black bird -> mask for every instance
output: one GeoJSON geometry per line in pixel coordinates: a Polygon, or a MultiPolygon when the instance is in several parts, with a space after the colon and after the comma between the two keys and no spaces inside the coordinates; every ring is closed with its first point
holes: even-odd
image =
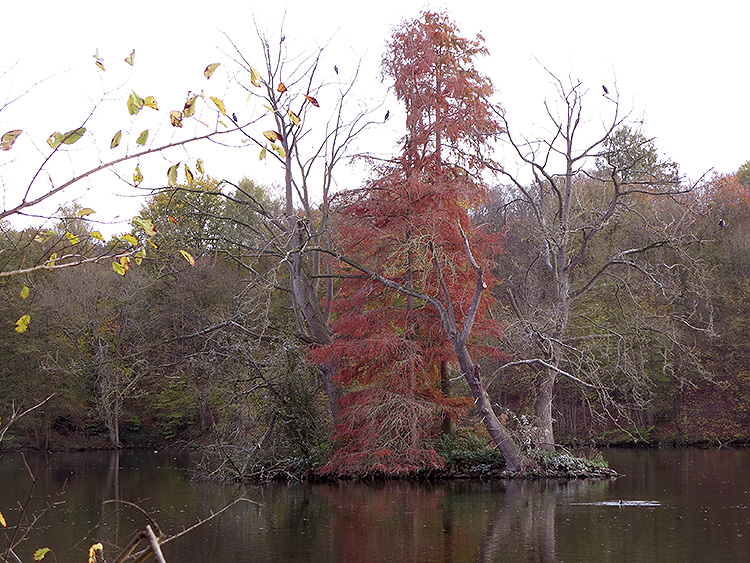
{"type": "Polygon", "coordinates": [[[384,121],[387,121],[389,118],[390,114],[389,110],[387,110],[384,118],[384,121]]]}
{"type": "Polygon", "coordinates": [[[334,70],[337,75],[339,74],[339,70],[337,66],[338,65],[334,65],[334,70]]]}
{"type": "Polygon", "coordinates": [[[232,115],[232,119],[236,124],[237,122],[237,118],[235,113],[233,111],[232,115]]]}
{"type": "Polygon", "coordinates": [[[605,85],[602,85],[602,86],[604,93],[605,96],[609,94],[609,91],[605,85]]]}

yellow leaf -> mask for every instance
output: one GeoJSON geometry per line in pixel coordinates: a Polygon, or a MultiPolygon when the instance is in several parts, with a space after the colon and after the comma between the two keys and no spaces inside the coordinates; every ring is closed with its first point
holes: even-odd
{"type": "Polygon", "coordinates": [[[299,117],[293,112],[289,109],[288,113],[291,120],[294,124],[295,126],[299,126],[299,125],[301,121],[299,117]]]}
{"type": "Polygon", "coordinates": [[[57,254],[56,252],[51,254],[48,260],[45,264],[45,266],[50,267],[54,267],[55,263],[55,261],[57,258],[57,254]]]}
{"type": "Polygon", "coordinates": [[[126,234],[121,238],[125,241],[134,246],[138,246],[138,240],[131,234],[126,234]]]}
{"type": "Polygon", "coordinates": [[[3,527],[7,527],[7,523],[4,517],[0,511],[0,523],[3,527]]]}
{"type": "Polygon", "coordinates": [[[136,254],[135,257],[135,261],[137,265],[141,265],[143,258],[145,258],[146,254],[146,252],[145,248],[141,248],[136,254]]]}
{"type": "Polygon", "coordinates": [[[183,115],[181,111],[172,110],[170,113],[170,122],[172,126],[177,127],[183,127],[182,121],[183,115]]]}
{"type": "Polygon", "coordinates": [[[224,105],[223,101],[215,97],[211,96],[210,98],[218,108],[222,115],[226,116],[225,106],[224,105]]]}
{"type": "Polygon", "coordinates": [[[119,262],[126,271],[129,269],[131,260],[129,256],[124,256],[120,257],[119,262]]]}
{"type": "Polygon", "coordinates": [[[15,142],[17,138],[22,132],[22,130],[13,130],[5,133],[0,140],[0,149],[4,151],[10,150],[15,142]]]}
{"type": "Polygon", "coordinates": [[[125,276],[126,272],[125,268],[118,262],[113,262],[112,267],[113,265],[113,270],[118,274],[122,276],[125,276]]]}
{"type": "Polygon", "coordinates": [[[192,172],[188,166],[185,162],[184,167],[186,177],[188,184],[192,184],[194,180],[194,177],[192,172]]]}
{"type": "Polygon", "coordinates": [[[204,165],[202,159],[198,158],[196,163],[196,167],[199,173],[202,174],[204,173],[204,165]]]}
{"type": "Polygon", "coordinates": [[[95,63],[97,67],[101,69],[102,71],[106,71],[106,70],[102,62],[100,61],[96,61],[95,63]]]}
{"type": "Polygon", "coordinates": [[[132,66],[134,65],[135,50],[132,50],[131,54],[123,60],[127,63],[132,66]]]}
{"type": "Polygon", "coordinates": [[[84,208],[80,210],[75,214],[79,217],[84,217],[94,213],[96,212],[93,209],[89,208],[84,208]]]}
{"type": "Polygon", "coordinates": [[[97,48],[94,55],[92,56],[98,61],[104,60],[103,59],[99,53],[98,48],[97,48]]]}
{"type": "Polygon", "coordinates": [[[102,242],[105,242],[103,237],[101,233],[97,230],[95,230],[91,232],[91,237],[92,237],[102,242]]]}
{"type": "Polygon", "coordinates": [[[27,314],[21,317],[16,321],[15,326],[15,331],[20,334],[25,332],[29,326],[30,320],[30,316],[27,314]]]}
{"type": "Polygon", "coordinates": [[[149,132],[148,128],[147,130],[142,131],[136,141],[137,144],[143,146],[146,144],[148,138],[149,132]]]}
{"type": "Polygon", "coordinates": [[[261,85],[261,77],[259,73],[255,68],[251,66],[250,68],[251,82],[255,87],[260,87],[261,85]]]}
{"type": "Polygon", "coordinates": [[[43,548],[41,548],[36,550],[33,555],[34,562],[35,561],[41,561],[45,556],[51,549],[47,547],[43,548]]]}
{"type": "Polygon", "coordinates": [[[267,154],[267,147],[264,145],[261,151],[259,156],[259,160],[263,160],[266,158],[267,154]]]}
{"type": "Polygon", "coordinates": [[[142,108],[144,104],[144,100],[141,98],[133,91],[128,98],[127,102],[128,110],[131,115],[137,114],[142,108]]]}
{"type": "Polygon", "coordinates": [[[111,149],[117,147],[120,143],[122,134],[122,130],[119,130],[113,137],[110,146],[111,149]]]}
{"type": "Polygon", "coordinates": [[[97,543],[93,545],[92,545],[89,550],[89,559],[88,563],[96,563],[97,557],[97,551],[103,551],[103,546],[101,543],[97,543]]]}
{"type": "Polygon", "coordinates": [[[143,180],[143,176],[139,168],[138,164],[135,169],[133,177],[134,185],[136,188],[143,180]]]}
{"type": "MultiPolygon", "coordinates": [[[[147,239],[147,241],[153,248],[158,249],[159,247],[159,245],[155,243],[150,239],[147,239]]],[[[170,219],[171,219],[173,220],[174,219],[170,217],[170,219]]],[[[176,221],[175,222],[176,224],[176,221]]]]}
{"type": "Polygon", "coordinates": [[[221,63],[214,63],[209,65],[208,65],[204,71],[204,76],[208,79],[210,79],[215,70],[219,67],[221,63]]]}
{"type": "Polygon", "coordinates": [[[179,164],[179,163],[172,166],[168,169],[168,184],[170,187],[174,187],[176,185],[177,181],[177,168],[179,164]]]}
{"type": "Polygon", "coordinates": [[[150,219],[143,219],[136,217],[132,220],[143,229],[147,236],[151,237],[152,236],[156,236],[157,233],[153,221],[150,219]]]}
{"type": "Polygon", "coordinates": [[[158,109],[156,100],[155,100],[153,96],[149,96],[143,100],[143,105],[147,107],[149,107],[153,109],[158,109]]]}
{"type": "Polygon", "coordinates": [[[186,102],[183,109],[184,115],[185,118],[192,116],[195,112],[195,107],[196,101],[198,96],[191,96],[186,102]]]}
{"type": "Polygon", "coordinates": [[[65,236],[69,241],[72,245],[77,245],[79,241],[79,237],[71,232],[67,232],[66,231],[65,236]]]}
{"type": "Polygon", "coordinates": [[[24,299],[28,298],[30,291],[31,290],[27,287],[29,286],[24,285],[21,291],[20,296],[23,300],[24,299]]]}
{"type": "Polygon", "coordinates": [[[263,134],[269,141],[274,142],[282,139],[281,135],[278,132],[274,131],[265,131],[263,134]]]}
{"type": "Polygon", "coordinates": [[[180,252],[185,259],[192,266],[196,265],[195,264],[195,260],[191,254],[183,250],[180,250],[180,252]]]}

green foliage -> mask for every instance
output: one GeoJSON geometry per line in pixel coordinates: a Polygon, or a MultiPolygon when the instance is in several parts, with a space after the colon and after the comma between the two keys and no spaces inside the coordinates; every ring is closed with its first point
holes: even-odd
{"type": "Polygon", "coordinates": [[[504,468],[504,459],[498,450],[488,447],[487,440],[470,433],[461,433],[453,435],[443,435],[434,441],[434,447],[437,453],[444,459],[445,465],[444,472],[450,475],[461,476],[465,475],[472,476],[497,476],[504,468]]]}

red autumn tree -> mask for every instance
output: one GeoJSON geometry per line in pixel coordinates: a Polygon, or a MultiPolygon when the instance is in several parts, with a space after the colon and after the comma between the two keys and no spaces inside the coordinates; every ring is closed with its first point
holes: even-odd
{"type": "MultiPolygon", "coordinates": [[[[314,353],[321,362],[335,357],[340,363],[339,378],[348,390],[337,435],[341,446],[327,467],[332,472],[401,474],[441,462],[434,452],[425,446],[425,439],[435,432],[442,415],[476,401],[484,418],[494,420],[496,432],[504,433],[492,410],[466,344],[473,327],[472,349],[477,353],[492,353],[492,340],[499,337],[499,327],[489,316],[490,300],[480,294],[492,281],[485,273],[491,253],[499,251],[499,241],[472,224],[468,211],[485,197],[484,167],[480,152],[500,130],[486,101],[492,90],[491,82],[473,68],[474,57],[486,53],[481,36],[472,41],[459,36],[453,23],[443,14],[424,13],[420,19],[404,23],[395,33],[383,62],[384,75],[394,80],[396,96],[406,105],[406,133],[401,154],[391,161],[375,165],[373,179],[363,188],[346,192],[338,197],[337,237],[344,265],[341,287],[331,307],[336,316],[333,342],[314,353]],[[456,359],[472,390],[474,400],[448,398],[440,389],[440,367],[456,359]]],[[[517,451],[510,451],[511,466],[518,465],[517,451]]]]}

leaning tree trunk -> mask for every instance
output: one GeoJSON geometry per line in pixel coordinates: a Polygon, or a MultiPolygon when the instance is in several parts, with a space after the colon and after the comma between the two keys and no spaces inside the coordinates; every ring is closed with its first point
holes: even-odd
{"type": "Polygon", "coordinates": [[[505,458],[507,469],[514,472],[523,471],[536,465],[532,459],[521,451],[520,447],[497,417],[492,406],[490,399],[480,375],[480,367],[473,362],[464,343],[460,342],[458,336],[451,338],[462,372],[470,388],[482,420],[494,443],[505,458]]]}

